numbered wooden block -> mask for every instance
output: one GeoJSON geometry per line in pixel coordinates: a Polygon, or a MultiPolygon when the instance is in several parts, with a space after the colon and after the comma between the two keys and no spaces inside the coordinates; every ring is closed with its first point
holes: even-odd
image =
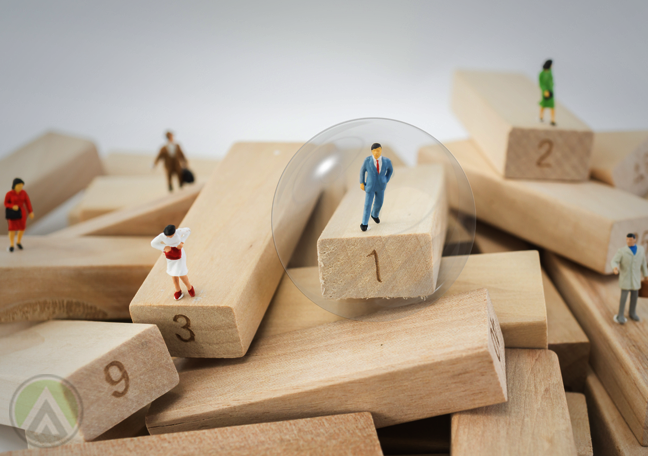
{"type": "Polygon", "coordinates": [[[491,455],[495,456],[542,455],[561,455],[576,456],[577,452],[567,403],[561,379],[557,356],[549,350],[522,350],[506,349],[506,371],[509,396],[508,402],[453,414],[451,436],[451,455],[456,456],[468,455],[473,456],[491,455]]]}
{"type": "Polygon", "coordinates": [[[10,452],[7,456],[21,456],[94,455],[121,456],[146,454],[160,456],[172,456],[183,454],[254,456],[259,455],[295,456],[304,454],[322,456],[383,456],[371,415],[367,413],[349,414],[276,422],[178,433],[102,442],[47,449],[10,452]]]}
{"type": "MultiPolygon", "coordinates": [[[[231,358],[244,356],[284,271],[276,253],[271,230],[271,215],[274,192],[283,170],[300,145],[292,143],[239,143],[234,145],[205,186],[180,225],[191,228],[192,233],[185,247],[190,279],[196,290],[196,299],[187,297],[175,302],[173,284],[166,272],[166,260],[162,254],[130,304],[130,310],[133,321],[158,325],[173,356],[188,357],[231,358]]],[[[314,194],[312,199],[305,198],[283,212],[273,221],[282,226],[280,235],[296,244],[318,196],[314,194]]]]}
{"type": "Polygon", "coordinates": [[[179,225],[205,184],[198,183],[184,190],[149,201],[92,218],[84,222],[77,223],[49,235],[50,237],[63,238],[72,238],[82,236],[157,236],[168,224],[179,225]]]}
{"type": "Polygon", "coordinates": [[[455,73],[452,100],[453,110],[497,172],[507,178],[583,181],[588,179],[593,139],[593,132],[580,120],[560,103],[556,103],[556,126],[539,122],[539,102],[541,95],[538,85],[522,74],[459,70],[455,73]]]}
{"type": "Polygon", "coordinates": [[[447,205],[443,167],[434,165],[412,168],[396,168],[386,191],[381,213],[381,224],[370,222],[370,230],[365,232],[359,229],[366,194],[358,188],[349,190],[330,220],[317,242],[318,257],[323,297],[336,299],[387,297],[414,297],[431,295],[435,291],[447,225],[447,205]]]}
{"type": "Polygon", "coordinates": [[[648,448],[640,445],[635,436],[596,375],[591,370],[587,376],[585,392],[589,416],[594,454],[608,456],[648,456],[648,448]]]}
{"type": "Polygon", "coordinates": [[[23,240],[24,250],[11,253],[7,252],[8,240],[0,240],[0,288],[5,291],[0,295],[0,322],[27,320],[69,319],[100,320],[129,319],[128,307],[130,302],[158,257],[157,252],[150,248],[149,238],[120,237],[51,238],[47,236],[25,236],[23,240]]]}
{"type": "Polygon", "coordinates": [[[217,364],[200,360],[187,364],[181,373],[181,385],[152,404],[147,421],[150,434],[185,431],[199,428],[228,426],[353,412],[362,410],[371,412],[378,428],[506,400],[502,335],[486,289],[469,293],[441,298],[435,304],[407,317],[385,322],[340,321],[257,340],[245,358],[237,360],[220,360],[217,364]]]}
{"type": "MultiPolygon", "coordinates": [[[[635,232],[648,243],[648,201],[623,191],[592,181],[578,183],[538,182],[505,179],[492,170],[471,141],[461,141],[445,144],[464,169],[472,188],[478,218],[527,241],[560,254],[591,269],[604,274],[612,274],[610,262],[617,249],[625,245],[625,237],[628,232],[635,232]]],[[[419,151],[419,162],[424,163],[431,152],[425,147],[419,151]]]]}
{"type": "Polygon", "coordinates": [[[54,440],[77,432],[85,442],[96,438],[178,384],[178,375],[158,329],[153,325],[143,325],[119,323],[66,321],[48,321],[2,338],[0,354],[0,423],[39,433],[54,440]]]}
{"type": "Polygon", "coordinates": [[[573,313],[590,340],[591,350],[589,362],[638,440],[643,446],[648,446],[648,364],[645,354],[645,348],[648,344],[648,328],[644,323],[648,316],[648,309],[644,306],[638,305],[637,313],[643,321],[639,323],[630,320],[623,326],[613,322],[613,316],[618,312],[620,293],[617,276],[606,277],[580,267],[550,252],[545,252],[543,259],[548,272],[573,313]]]}
{"type": "MultiPolygon", "coordinates": [[[[468,258],[463,270],[455,282],[446,293],[447,297],[484,288],[488,289],[494,309],[498,317],[506,347],[547,348],[547,323],[539,257],[536,251],[496,254],[472,255],[468,258]]],[[[267,336],[308,328],[343,319],[321,308],[312,302],[297,288],[289,277],[284,276],[257,333],[257,338],[262,339],[267,336]]],[[[321,293],[317,267],[289,269],[289,273],[299,284],[301,289],[313,294],[321,293]]]]}
{"type": "MultiPolygon", "coordinates": [[[[156,151],[147,152],[127,150],[114,150],[109,152],[102,160],[106,174],[110,176],[149,176],[153,174],[161,176],[164,181],[166,175],[166,171],[161,161],[153,168],[151,168],[157,155],[156,151]]],[[[200,180],[207,179],[216,168],[219,162],[216,158],[196,157],[192,154],[187,156],[188,162],[188,167],[194,175],[200,177],[200,180]]]]}
{"type": "MultiPolygon", "coordinates": [[[[103,173],[102,164],[94,144],[88,140],[49,131],[0,160],[0,182],[5,193],[10,190],[13,179],[19,176],[25,183],[25,190],[29,195],[35,215],[34,222],[41,218],[84,188],[97,176],[103,173]]],[[[8,227],[7,223],[0,223],[0,234],[6,234],[8,227]]],[[[28,226],[33,221],[29,219],[28,226]]]]}
{"type": "Polygon", "coordinates": [[[592,441],[590,430],[589,420],[585,396],[581,393],[567,392],[566,397],[571,422],[578,456],[593,456],[592,441]]]}
{"type": "Polygon", "coordinates": [[[625,131],[595,132],[591,170],[592,177],[610,185],[642,197],[648,194],[648,131],[625,131]]]}

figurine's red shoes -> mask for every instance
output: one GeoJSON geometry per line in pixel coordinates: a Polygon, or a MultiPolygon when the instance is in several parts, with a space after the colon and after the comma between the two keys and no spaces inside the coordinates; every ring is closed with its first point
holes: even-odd
{"type": "Polygon", "coordinates": [[[191,297],[195,297],[195,290],[193,286],[192,287],[188,292],[191,297]]]}
{"type": "Polygon", "coordinates": [[[174,299],[176,300],[180,300],[185,295],[181,292],[183,291],[179,291],[174,293],[174,299]]]}

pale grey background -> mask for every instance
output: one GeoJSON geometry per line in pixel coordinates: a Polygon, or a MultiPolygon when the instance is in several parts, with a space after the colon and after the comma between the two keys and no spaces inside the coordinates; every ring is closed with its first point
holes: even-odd
{"type": "MultiPolygon", "coordinates": [[[[555,96],[594,129],[648,129],[648,2],[644,1],[455,1],[273,1],[269,2],[167,1],[0,1],[0,157],[49,128],[93,138],[102,153],[114,149],[153,151],[162,144],[164,130],[171,127],[189,155],[222,156],[235,140],[306,140],[335,123],[364,116],[388,117],[412,123],[444,141],[466,135],[448,107],[452,71],[458,67],[521,71],[535,78],[545,58],[554,58],[555,96]]],[[[0,426],[0,452],[16,445],[14,431],[0,426]]]]}

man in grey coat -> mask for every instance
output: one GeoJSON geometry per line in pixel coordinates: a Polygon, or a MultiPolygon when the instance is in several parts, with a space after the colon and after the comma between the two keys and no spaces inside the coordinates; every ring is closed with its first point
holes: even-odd
{"type": "Polygon", "coordinates": [[[648,277],[648,267],[646,261],[645,251],[644,247],[640,245],[636,245],[636,235],[631,233],[626,236],[627,246],[618,250],[611,263],[614,274],[619,275],[619,284],[621,291],[620,305],[618,314],[614,316],[614,321],[620,324],[625,324],[626,320],[624,316],[625,304],[630,293],[630,303],[629,314],[630,318],[636,321],[640,321],[639,317],[636,313],[636,308],[638,295],[641,285],[642,277],[648,277]]]}

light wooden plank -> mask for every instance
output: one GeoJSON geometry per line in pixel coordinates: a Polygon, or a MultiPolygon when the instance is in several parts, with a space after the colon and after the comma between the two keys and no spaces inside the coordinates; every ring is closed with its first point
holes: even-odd
{"type": "Polygon", "coordinates": [[[641,446],[633,433],[596,375],[590,370],[587,377],[585,391],[589,416],[594,454],[598,456],[648,456],[648,448],[641,446]]]}
{"type": "MultiPolygon", "coordinates": [[[[610,261],[618,249],[624,245],[625,235],[629,232],[643,233],[648,230],[648,201],[628,193],[597,182],[568,183],[512,180],[504,179],[491,168],[471,141],[459,141],[445,144],[463,168],[472,187],[478,218],[525,240],[560,254],[602,274],[611,274],[610,261]]],[[[419,163],[426,163],[426,158],[431,152],[425,146],[419,153],[419,163]]]]}
{"type": "MultiPolygon", "coordinates": [[[[32,204],[36,221],[73,196],[88,185],[94,177],[103,173],[102,164],[94,144],[90,141],[76,137],[53,132],[47,132],[0,160],[0,180],[3,184],[3,194],[10,190],[13,179],[19,176],[25,183],[24,189],[28,194],[32,204]]],[[[6,223],[0,223],[0,234],[6,234],[8,227],[6,223]]],[[[29,218],[28,225],[33,221],[29,218]]]]}
{"type": "Polygon", "coordinates": [[[382,449],[387,455],[402,454],[414,455],[415,454],[437,454],[441,452],[446,453],[450,452],[450,415],[444,415],[386,427],[378,429],[378,436],[382,449]]]}
{"type": "Polygon", "coordinates": [[[190,454],[246,456],[269,455],[293,456],[306,454],[316,456],[383,456],[370,413],[356,413],[350,414],[268,423],[159,435],[38,450],[17,451],[5,453],[9,456],[61,456],[65,455],[110,456],[146,455],[167,456],[186,455],[190,454]]]}
{"type": "Polygon", "coordinates": [[[152,404],[147,421],[150,434],[183,431],[207,427],[217,427],[363,411],[371,412],[378,428],[506,400],[502,335],[486,289],[465,294],[446,297],[412,315],[391,321],[369,322],[348,320],[335,322],[308,329],[281,334],[256,341],[245,358],[239,360],[197,361],[184,366],[179,387],[152,404]]]}
{"type": "Polygon", "coordinates": [[[496,253],[517,251],[528,250],[532,250],[532,246],[521,239],[509,234],[483,222],[478,221],[476,227],[473,251],[476,253],[496,253]]]}
{"type": "Polygon", "coordinates": [[[27,417],[24,422],[12,423],[10,419],[12,395],[22,384],[36,376],[46,374],[64,379],[75,389],[81,402],[82,415],[78,432],[84,440],[92,440],[114,426],[178,384],[178,374],[158,329],[153,325],[141,325],[121,323],[65,321],[48,321],[2,338],[0,353],[0,424],[14,425],[25,430],[38,423],[38,414],[33,421],[27,417]]]}
{"type": "Polygon", "coordinates": [[[59,238],[70,238],[82,236],[155,236],[163,231],[164,227],[170,224],[179,225],[205,184],[195,184],[181,191],[126,208],[95,217],[82,223],[78,223],[53,233],[48,236],[59,238]]]}
{"type": "Polygon", "coordinates": [[[389,298],[429,296],[435,291],[447,225],[447,205],[443,167],[436,165],[428,165],[414,168],[396,168],[386,191],[381,213],[381,223],[377,224],[370,220],[369,230],[364,232],[360,229],[365,193],[359,188],[350,189],[339,205],[317,242],[320,276],[323,297],[334,299],[367,298],[380,297],[389,298]]]}
{"type": "MultiPolygon", "coordinates": [[[[158,152],[148,152],[128,150],[112,150],[102,159],[106,174],[110,176],[145,176],[156,175],[165,182],[166,172],[162,163],[159,163],[155,168],[151,168],[158,152]]],[[[208,178],[218,165],[218,160],[214,158],[200,157],[184,154],[188,160],[188,167],[194,175],[203,178],[208,178]]]]}
{"type": "Polygon", "coordinates": [[[551,280],[543,269],[542,275],[546,302],[549,349],[555,352],[558,356],[565,390],[583,392],[587,372],[590,349],[589,340],[571,312],[551,280]]]}
{"type": "Polygon", "coordinates": [[[618,278],[602,276],[572,263],[550,252],[545,252],[543,260],[549,274],[588,337],[591,345],[590,364],[605,387],[637,438],[643,445],[648,446],[648,360],[645,355],[645,348],[648,344],[648,326],[644,323],[648,318],[648,308],[638,304],[637,313],[643,321],[639,324],[631,320],[625,325],[619,325],[613,321],[613,317],[618,311],[620,292],[618,285],[618,278]]]}
{"type": "MultiPolygon", "coordinates": [[[[547,348],[547,318],[539,257],[536,251],[495,254],[469,255],[463,270],[455,282],[446,293],[447,297],[483,288],[487,288],[501,327],[505,345],[510,348],[547,348]]],[[[342,319],[311,302],[294,284],[290,277],[284,276],[257,334],[259,338],[317,326],[342,319]]],[[[289,269],[289,272],[304,290],[314,294],[320,292],[317,267],[289,269]]]]}
{"type": "Polygon", "coordinates": [[[642,197],[648,193],[648,130],[640,131],[620,131],[596,132],[594,136],[594,143],[592,157],[591,173],[592,177],[610,185],[642,197]]]}
{"type": "Polygon", "coordinates": [[[563,388],[557,356],[550,350],[520,350],[506,349],[506,371],[509,396],[508,402],[453,414],[451,434],[451,455],[456,456],[468,455],[473,456],[491,455],[496,456],[529,456],[534,455],[573,456],[577,454],[565,393],[563,388]]]}
{"type": "Polygon", "coordinates": [[[455,73],[452,100],[452,109],[500,175],[510,178],[541,179],[575,181],[582,181],[588,178],[593,139],[593,133],[587,126],[560,103],[556,103],[556,126],[551,126],[548,122],[540,123],[538,102],[541,97],[539,86],[522,74],[459,70],[455,73]]]}
{"type": "Polygon", "coordinates": [[[586,401],[585,397],[582,393],[566,392],[566,398],[571,422],[578,456],[593,456],[592,442],[586,401]]]}
{"type": "MultiPolygon", "coordinates": [[[[188,296],[175,302],[173,284],[166,272],[166,261],[162,254],[130,304],[130,310],[133,321],[158,325],[173,356],[223,358],[241,357],[245,354],[284,271],[274,246],[271,228],[271,214],[274,192],[283,170],[300,145],[295,143],[239,143],[234,145],[205,186],[180,225],[191,228],[192,233],[185,246],[189,275],[197,294],[195,300],[188,296]]],[[[295,245],[319,194],[314,193],[311,198],[306,196],[275,218],[275,223],[281,225],[276,234],[295,245]]]]}
{"type": "Polygon", "coordinates": [[[104,320],[129,318],[128,305],[160,254],[151,248],[149,239],[136,237],[92,237],[57,239],[46,236],[26,236],[22,239],[25,250],[9,253],[5,251],[8,240],[0,240],[0,286],[4,291],[0,296],[0,322],[23,320],[45,320],[54,318],[104,320]]]}

